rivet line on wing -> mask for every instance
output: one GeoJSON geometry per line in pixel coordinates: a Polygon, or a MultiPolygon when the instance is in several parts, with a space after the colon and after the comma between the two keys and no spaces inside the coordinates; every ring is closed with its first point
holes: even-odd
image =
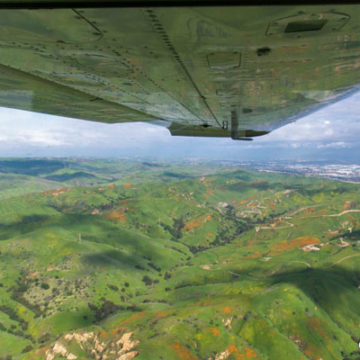
{"type": "Polygon", "coordinates": [[[72,11],[78,16],[90,25],[97,33],[97,35],[101,35],[102,38],[103,36],[103,34],[101,30],[91,21],[85,17],[82,13],[77,10],[73,8],[72,7],[72,11]]]}
{"type": "Polygon", "coordinates": [[[153,10],[147,10],[149,16],[151,20],[156,26],[156,31],[160,34],[163,41],[168,49],[172,54],[174,58],[183,71],[195,90],[198,94],[207,109],[217,124],[221,127],[221,124],[207,102],[205,96],[201,92],[196,83],[192,77],[184,63],[179,54],[170,40],[163,26],[156,15],[153,10]]]}

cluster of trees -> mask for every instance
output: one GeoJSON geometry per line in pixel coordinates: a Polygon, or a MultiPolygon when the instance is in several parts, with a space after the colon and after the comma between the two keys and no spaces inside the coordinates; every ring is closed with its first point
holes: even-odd
{"type": "Polygon", "coordinates": [[[143,310],[139,307],[135,305],[131,304],[127,306],[124,306],[118,305],[109,300],[105,298],[101,298],[102,303],[98,306],[94,304],[90,303],[88,303],[88,305],[89,309],[94,312],[95,316],[95,322],[99,322],[118,311],[141,311],[143,310]]]}
{"type": "Polygon", "coordinates": [[[17,314],[15,310],[8,306],[4,305],[0,305],[0,311],[8,315],[9,318],[14,321],[18,323],[21,329],[17,329],[17,325],[11,325],[10,328],[6,328],[1,322],[0,325],[0,330],[5,331],[16,336],[24,338],[29,340],[34,343],[35,342],[32,336],[24,333],[28,328],[28,322],[26,321],[17,314]]]}

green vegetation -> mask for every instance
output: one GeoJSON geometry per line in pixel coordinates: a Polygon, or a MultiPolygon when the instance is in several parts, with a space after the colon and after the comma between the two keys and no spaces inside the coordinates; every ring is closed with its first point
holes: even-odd
{"type": "Polygon", "coordinates": [[[19,160],[2,160],[0,164],[2,190],[0,208],[0,359],[69,359],[162,359],[166,360],[227,359],[359,359],[358,344],[360,338],[360,185],[325,180],[259,172],[213,165],[164,164],[123,161],[19,160]],[[11,181],[22,186],[11,188],[11,181]]]}

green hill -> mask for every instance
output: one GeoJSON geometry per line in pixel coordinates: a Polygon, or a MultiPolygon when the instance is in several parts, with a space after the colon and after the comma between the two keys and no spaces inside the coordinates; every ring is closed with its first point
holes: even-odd
{"type": "MultiPolygon", "coordinates": [[[[78,163],[69,161],[71,171],[92,174],[84,177],[82,186],[71,186],[68,176],[56,177],[60,186],[3,198],[0,205],[0,359],[165,359],[212,359],[359,359],[360,321],[360,186],[354,184],[206,165],[196,169],[188,164],[154,164],[110,162],[78,163]],[[132,170],[140,172],[139,178],[131,182],[132,170]],[[88,180],[95,177],[99,183],[90,187],[88,180]]],[[[37,170],[28,175],[21,168],[24,164],[12,165],[17,175],[9,172],[7,176],[31,176],[37,179],[49,178],[62,171],[51,162],[49,171],[37,170]]]]}

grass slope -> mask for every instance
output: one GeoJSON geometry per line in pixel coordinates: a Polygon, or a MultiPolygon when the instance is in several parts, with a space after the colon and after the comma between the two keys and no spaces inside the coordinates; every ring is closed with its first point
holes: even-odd
{"type": "MultiPolygon", "coordinates": [[[[85,186],[70,186],[67,177],[60,178],[64,187],[2,199],[0,203],[0,359],[133,359],[284,359],[358,359],[357,343],[360,338],[360,261],[360,202],[359,185],[235,169],[211,168],[207,176],[198,176],[190,165],[183,165],[183,177],[177,167],[144,165],[158,170],[156,177],[150,170],[147,181],[117,181],[89,187],[86,176],[85,186]]],[[[93,163],[72,165],[77,173],[97,167],[97,177],[101,178],[101,161],[93,163]]],[[[50,163],[50,173],[34,168],[38,178],[52,176],[54,164],[50,163]]],[[[103,174],[108,174],[110,165],[105,161],[103,174]]],[[[12,165],[19,174],[24,164],[12,165]]],[[[119,171],[113,163],[112,173],[119,171]]]]}

